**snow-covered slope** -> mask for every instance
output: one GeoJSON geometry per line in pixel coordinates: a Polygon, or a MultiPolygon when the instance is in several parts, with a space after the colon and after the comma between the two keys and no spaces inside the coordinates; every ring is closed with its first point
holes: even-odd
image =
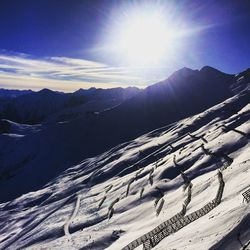
{"type": "MultiPolygon", "coordinates": [[[[221,103],[199,114],[153,131],[135,139],[119,145],[106,152],[95,157],[86,159],[68,169],[37,191],[25,194],[18,198],[0,205],[0,249],[20,249],[134,249],[137,245],[128,245],[139,237],[138,243],[143,243],[146,239],[140,237],[147,234],[159,225],[177,214],[181,216],[175,221],[170,222],[171,230],[182,220],[194,212],[198,211],[211,201],[215,207],[176,232],[170,234],[155,245],[154,249],[191,249],[246,249],[250,241],[250,204],[242,202],[242,193],[250,188],[250,95],[249,88],[221,103]]],[[[30,176],[29,182],[37,181],[30,176]]],[[[137,249],[142,249],[142,244],[137,249]]]]}
{"type": "Polygon", "coordinates": [[[42,127],[40,124],[36,125],[21,124],[10,121],[5,119],[1,119],[0,122],[0,134],[6,133],[7,134],[14,134],[22,136],[22,135],[26,135],[34,133],[40,131],[41,127],[42,127]]]}
{"type": "MultiPolygon", "coordinates": [[[[43,125],[37,133],[31,133],[26,136],[13,137],[13,133],[0,135],[0,144],[4,144],[4,150],[0,152],[0,174],[5,181],[0,182],[0,189],[4,190],[0,197],[0,201],[8,201],[25,193],[39,189],[45,184],[60,173],[83,159],[95,156],[117,145],[134,139],[148,132],[205,110],[234,95],[232,88],[232,83],[243,86],[234,75],[229,75],[207,66],[198,71],[184,68],[176,72],[164,81],[150,86],[133,96],[138,90],[132,88],[103,90],[94,89],[86,90],[80,90],[74,93],[76,98],[70,99],[73,106],[57,110],[65,101],[65,94],[44,90],[36,93],[26,100],[28,95],[19,97],[17,103],[22,102],[17,106],[20,114],[25,109],[24,116],[39,117],[49,114],[43,121],[43,125]],[[82,97],[88,101],[81,105],[74,106],[82,97]],[[22,182],[26,179],[33,179],[35,182],[22,182]],[[120,105],[116,105],[120,101],[126,99],[120,105]],[[117,96],[117,100],[112,100],[117,96]]],[[[243,102],[248,102],[246,97],[243,102]]]]}

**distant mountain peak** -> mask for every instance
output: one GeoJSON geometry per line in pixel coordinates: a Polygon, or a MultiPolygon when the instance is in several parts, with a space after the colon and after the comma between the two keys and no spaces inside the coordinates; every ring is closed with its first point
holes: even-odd
{"type": "Polygon", "coordinates": [[[92,88],[86,89],[81,88],[74,92],[75,95],[83,95],[95,93],[97,89],[94,87],[90,87],[92,88]]]}
{"type": "Polygon", "coordinates": [[[186,67],[184,67],[180,69],[175,72],[175,73],[182,74],[187,74],[192,73],[198,70],[193,70],[193,69],[186,67]]]}
{"type": "Polygon", "coordinates": [[[205,66],[200,69],[200,72],[207,72],[208,73],[213,72],[217,72],[224,73],[222,72],[217,69],[210,66],[206,66],[208,65],[205,66]]]}
{"type": "Polygon", "coordinates": [[[41,90],[37,92],[40,93],[44,93],[44,94],[48,93],[52,93],[53,91],[47,88],[43,88],[45,89],[41,89],[41,90]]]}
{"type": "Polygon", "coordinates": [[[37,94],[48,95],[61,95],[65,93],[58,91],[56,91],[46,88],[42,89],[40,91],[36,92],[37,94]]]}
{"type": "Polygon", "coordinates": [[[230,77],[234,75],[233,74],[229,74],[221,71],[217,69],[210,66],[205,66],[201,68],[199,72],[201,73],[203,77],[222,77],[226,76],[230,78],[230,77]]]}
{"type": "Polygon", "coordinates": [[[199,71],[197,70],[195,70],[185,67],[182,68],[174,72],[169,78],[170,79],[174,80],[178,78],[183,78],[183,77],[185,78],[195,74],[195,73],[199,71]]]}
{"type": "Polygon", "coordinates": [[[210,66],[204,66],[199,70],[195,70],[185,67],[182,68],[174,72],[169,78],[169,79],[173,80],[177,80],[190,77],[191,76],[195,75],[199,75],[203,77],[217,77],[229,75],[231,74],[227,74],[217,69],[210,66]]]}

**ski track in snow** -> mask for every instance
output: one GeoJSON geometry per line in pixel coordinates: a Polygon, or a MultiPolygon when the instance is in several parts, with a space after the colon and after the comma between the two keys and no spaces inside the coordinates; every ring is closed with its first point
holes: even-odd
{"type": "Polygon", "coordinates": [[[72,215],[69,219],[65,224],[64,227],[64,231],[66,236],[70,236],[69,230],[69,226],[70,224],[76,216],[80,207],[81,200],[81,196],[79,195],[78,194],[74,210],[72,215]]]}

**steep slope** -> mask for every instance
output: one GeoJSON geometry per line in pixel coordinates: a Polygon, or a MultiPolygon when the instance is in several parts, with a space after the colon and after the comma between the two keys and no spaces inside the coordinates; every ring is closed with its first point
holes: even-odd
{"type": "MultiPolygon", "coordinates": [[[[205,67],[199,71],[185,68],[176,72],[165,81],[151,86],[142,91],[132,98],[125,101],[120,105],[100,113],[95,113],[62,123],[53,123],[48,126],[44,126],[39,132],[23,137],[16,137],[11,139],[6,133],[2,137],[2,141],[5,145],[5,150],[0,152],[1,166],[0,173],[5,175],[11,171],[11,178],[6,182],[0,182],[0,189],[9,191],[3,193],[0,199],[2,201],[6,201],[26,192],[39,188],[62,171],[85,158],[94,156],[119,144],[135,138],[149,131],[182,119],[190,115],[200,112],[225,99],[233,94],[230,83],[235,83],[236,79],[235,76],[225,74],[209,67],[205,67]],[[27,182],[23,183],[23,179],[35,179],[37,182],[27,182]]],[[[92,90],[88,95],[91,95],[92,90]]]]}
{"type": "MultiPolygon", "coordinates": [[[[221,103],[199,114],[195,115],[148,133],[134,140],[119,145],[95,157],[86,159],[65,171],[39,190],[23,195],[18,198],[0,205],[0,249],[9,249],[133,249],[144,245],[144,249],[167,249],[209,249],[242,249],[250,243],[250,227],[249,204],[242,202],[242,192],[249,190],[250,164],[249,152],[250,144],[250,89],[245,90],[221,103]],[[160,227],[169,231],[168,235],[154,237],[160,232],[153,230],[160,227]]],[[[38,181],[31,177],[28,182],[38,181]]]]}

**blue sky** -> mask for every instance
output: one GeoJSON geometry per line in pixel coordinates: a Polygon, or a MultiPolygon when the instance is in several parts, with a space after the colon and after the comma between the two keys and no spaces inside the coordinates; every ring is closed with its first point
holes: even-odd
{"type": "Polygon", "coordinates": [[[236,73],[250,67],[250,0],[223,0],[217,1],[213,0],[201,1],[187,0],[153,1],[77,0],[0,0],[0,87],[9,88],[29,88],[37,90],[46,87],[66,91],[72,91],[79,88],[100,87],[135,86],[144,87],[165,78],[175,70],[185,66],[195,69],[199,69],[205,65],[209,65],[229,73],[236,73]],[[169,24],[177,29],[191,30],[186,37],[178,41],[178,47],[172,55],[166,54],[160,64],[154,65],[138,65],[128,64],[120,57],[113,54],[109,47],[114,47],[110,39],[116,31],[114,27],[117,20],[121,20],[122,15],[135,7],[139,9],[150,2],[153,7],[161,8],[166,16],[171,16],[169,24]]]}

